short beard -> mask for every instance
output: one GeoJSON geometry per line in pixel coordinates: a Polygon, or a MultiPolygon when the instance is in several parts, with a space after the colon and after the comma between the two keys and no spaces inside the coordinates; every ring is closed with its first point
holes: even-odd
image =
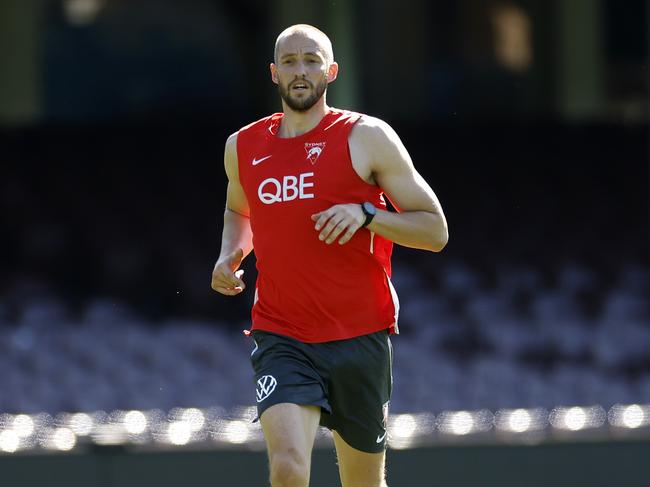
{"type": "Polygon", "coordinates": [[[327,80],[323,78],[316,86],[312,94],[308,97],[301,99],[295,99],[290,96],[288,84],[286,88],[280,83],[278,83],[278,90],[282,99],[290,109],[296,112],[306,112],[318,102],[325,92],[327,87],[327,80]]]}

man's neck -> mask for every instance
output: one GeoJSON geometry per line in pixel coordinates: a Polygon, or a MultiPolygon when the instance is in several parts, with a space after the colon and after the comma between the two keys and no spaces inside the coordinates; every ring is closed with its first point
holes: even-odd
{"type": "Polygon", "coordinates": [[[329,108],[326,104],[324,99],[320,99],[315,105],[305,112],[298,112],[291,109],[283,102],[283,109],[284,115],[277,135],[282,138],[287,138],[296,137],[308,132],[316,127],[328,112],[329,108]]]}

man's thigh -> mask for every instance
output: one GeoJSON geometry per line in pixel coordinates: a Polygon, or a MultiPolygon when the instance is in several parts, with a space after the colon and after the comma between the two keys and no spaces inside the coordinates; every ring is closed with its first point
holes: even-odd
{"type": "Polygon", "coordinates": [[[309,461],[320,419],[321,411],[320,406],[306,406],[289,403],[279,403],[270,407],[263,412],[260,419],[266,442],[269,456],[272,460],[274,455],[283,454],[296,455],[300,461],[309,461]]]}
{"type": "Polygon", "coordinates": [[[386,487],[385,478],[385,451],[378,453],[369,453],[358,450],[349,445],[336,431],[332,431],[335,444],[339,467],[339,471],[342,487],[386,487]]]}

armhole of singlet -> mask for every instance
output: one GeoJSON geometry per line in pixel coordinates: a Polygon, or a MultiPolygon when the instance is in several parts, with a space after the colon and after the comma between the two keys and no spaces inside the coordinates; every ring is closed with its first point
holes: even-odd
{"type": "Polygon", "coordinates": [[[381,190],[378,185],[369,183],[362,178],[357,172],[354,167],[351,154],[349,143],[349,138],[354,127],[361,119],[364,115],[355,112],[354,115],[355,118],[350,127],[347,133],[346,140],[346,147],[350,170],[356,176],[357,180],[366,186],[370,188],[378,188],[381,190]]]}
{"type": "Polygon", "coordinates": [[[242,134],[244,131],[244,129],[240,129],[237,133],[236,147],[237,163],[238,176],[240,185],[243,187],[242,174],[242,158],[240,152],[240,146],[242,138],[242,134]]]}

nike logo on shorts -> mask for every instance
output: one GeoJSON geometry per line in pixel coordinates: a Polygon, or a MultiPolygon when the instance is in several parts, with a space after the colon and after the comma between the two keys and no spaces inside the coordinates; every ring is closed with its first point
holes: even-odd
{"type": "Polygon", "coordinates": [[[253,158],[252,163],[253,167],[254,166],[262,162],[267,159],[268,159],[273,156],[272,155],[268,155],[259,159],[253,158]]]}
{"type": "Polygon", "coordinates": [[[385,431],[383,435],[379,436],[379,435],[377,436],[376,443],[381,443],[385,438],[387,434],[387,431],[385,431]]]}

